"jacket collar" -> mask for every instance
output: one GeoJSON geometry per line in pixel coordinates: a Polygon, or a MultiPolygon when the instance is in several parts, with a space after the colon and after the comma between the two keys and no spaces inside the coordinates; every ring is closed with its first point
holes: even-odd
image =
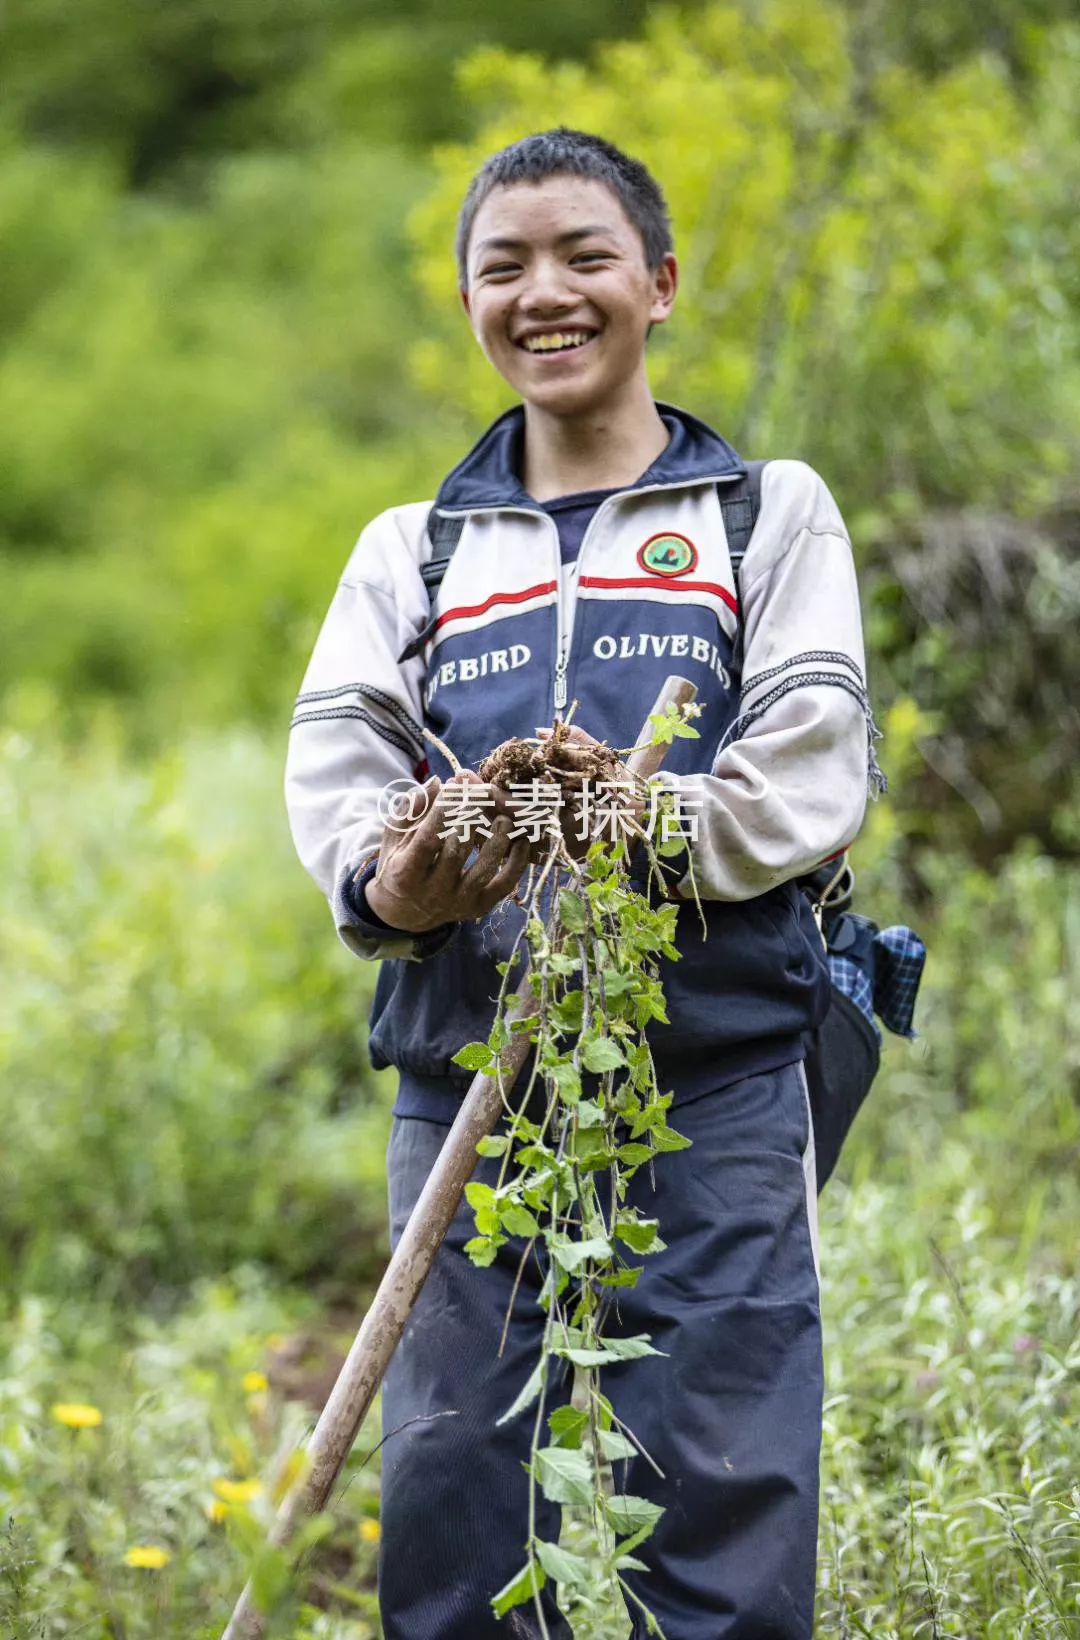
{"type": "MultiPolygon", "coordinates": [[[[509,507],[541,511],[541,506],[525,490],[520,479],[525,425],[524,409],[519,405],[500,417],[442,483],[434,505],[441,512],[456,512],[509,507]]],[[[744,474],[747,468],[733,448],[709,426],[683,410],[657,401],[657,409],[671,434],[669,444],[653,464],[627,491],[643,488],[689,485],[744,474]]]]}

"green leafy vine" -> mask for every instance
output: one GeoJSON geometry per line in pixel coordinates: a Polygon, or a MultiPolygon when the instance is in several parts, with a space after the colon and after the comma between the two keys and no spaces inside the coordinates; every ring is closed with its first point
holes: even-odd
{"type": "MultiPolygon", "coordinates": [[[[500,1056],[514,1034],[527,1030],[535,1051],[526,1085],[512,1094],[503,1086],[506,1115],[500,1131],[479,1142],[480,1155],[502,1158],[496,1184],[473,1182],[465,1190],[477,1231],[465,1248],[476,1265],[489,1266],[511,1237],[525,1240],[506,1328],[528,1260],[536,1259],[544,1276],[539,1301],[547,1317],[539,1360],[500,1424],[532,1412],[529,1464],[529,1530],[524,1566],[491,1601],[498,1617],[532,1600],[544,1640],[549,1634],[539,1594],[549,1581],[570,1595],[605,1583],[641,1610],[649,1633],[661,1635],[659,1623],[626,1581],[626,1572],[647,1570],[635,1552],[654,1530],[663,1508],[647,1499],[610,1488],[608,1470],[638,1456],[657,1467],[600,1387],[603,1367],[656,1354],[648,1335],[617,1337],[605,1330],[621,1289],[635,1286],[643,1270],[641,1260],[664,1249],[658,1221],[626,1203],[634,1174],[690,1143],[667,1122],[673,1094],[661,1092],[645,1031],[652,1020],[668,1021],[657,961],[680,957],[675,943],[676,903],[652,905],[647,892],[662,874],[659,859],[686,853],[695,900],[699,900],[674,793],[657,784],[636,783],[657,817],[669,816],[675,832],[659,843],[637,822],[626,823],[650,857],[646,894],[629,881],[631,846],[626,836],[593,842],[581,863],[571,858],[556,827],[546,855],[531,871],[522,899],[527,919],[503,974],[495,1020],[487,1043],[470,1043],[454,1057],[459,1066],[501,1077],[500,1056]],[[602,1564],[539,1537],[536,1527],[538,1491],[553,1504],[577,1506],[590,1518],[602,1564]],[[546,1413],[550,1375],[560,1361],[578,1373],[574,1402],[546,1413]],[[534,1012],[514,1019],[511,980],[525,939],[534,1012]],[[584,1072],[596,1078],[588,1096],[583,1087],[584,1072]]],[[[671,709],[650,719],[651,745],[698,735],[688,720],[696,708],[671,709]]]]}

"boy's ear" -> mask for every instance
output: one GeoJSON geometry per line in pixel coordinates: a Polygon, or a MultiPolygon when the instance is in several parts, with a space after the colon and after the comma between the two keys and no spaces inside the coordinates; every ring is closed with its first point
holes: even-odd
{"type": "Polygon", "coordinates": [[[679,278],[678,261],[673,253],[667,253],[653,275],[654,281],[653,301],[650,311],[650,324],[664,323],[672,311],[677,293],[679,278]]]}
{"type": "Polygon", "coordinates": [[[459,293],[462,305],[466,315],[471,323],[471,309],[468,289],[464,287],[459,287],[459,293]]]}

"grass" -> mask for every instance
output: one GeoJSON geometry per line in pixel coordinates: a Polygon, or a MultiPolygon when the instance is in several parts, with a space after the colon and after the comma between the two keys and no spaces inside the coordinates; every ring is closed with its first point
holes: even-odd
{"type": "MultiPolygon", "coordinates": [[[[0,1227],[5,1262],[0,1341],[0,1627],[5,1640],[215,1640],[259,1543],[288,1450],[310,1417],[304,1398],[347,1337],[383,1256],[383,1154],[390,1080],[364,1069],[361,1022],[372,975],[337,949],[322,905],[295,865],[279,811],[280,752],[242,734],[194,741],[133,768],[106,727],[72,753],[39,722],[23,719],[0,743],[0,902],[6,935],[0,975],[0,1121],[4,1126],[0,1227]],[[85,1403],[101,1411],[100,1426],[73,1430],[51,1412],[56,1403],[85,1403]],[[132,1549],[167,1554],[160,1567],[127,1564],[132,1549]]],[[[935,899],[920,1043],[894,1044],[841,1171],[822,1199],[827,1389],[818,1633],[830,1637],[1075,1640],[1080,1631],[1080,1295],[1074,1242],[1080,1210],[1079,1034],[1072,1002],[1080,975],[1080,876],[1024,850],[989,877],[948,858],[924,863],[935,899]]],[[[378,1479],[366,1433],[321,1542],[310,1548],[300,1577],[265,1555],[258,1570],[280,1640],[374,1640],[378,1479]]],[[[577,1640],[623,1640],[624,1617],[585,1599],[574,1617],[577,1640]]],[[[873,910],[890,907],[891,870],[886,856],[871,863],[873,910]]]]}

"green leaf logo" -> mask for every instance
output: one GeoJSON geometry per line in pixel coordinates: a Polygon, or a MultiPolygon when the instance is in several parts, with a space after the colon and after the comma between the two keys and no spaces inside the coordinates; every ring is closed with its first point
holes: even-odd
{"type": "Polygon", "coordinates": [[[640,565],[648,574],[669,577],[681,576],[688,573],[698,564],[698,550],[686,536],[671,532],[663,532],[648,539],[639,550],[637,557],[640,565]]]}

